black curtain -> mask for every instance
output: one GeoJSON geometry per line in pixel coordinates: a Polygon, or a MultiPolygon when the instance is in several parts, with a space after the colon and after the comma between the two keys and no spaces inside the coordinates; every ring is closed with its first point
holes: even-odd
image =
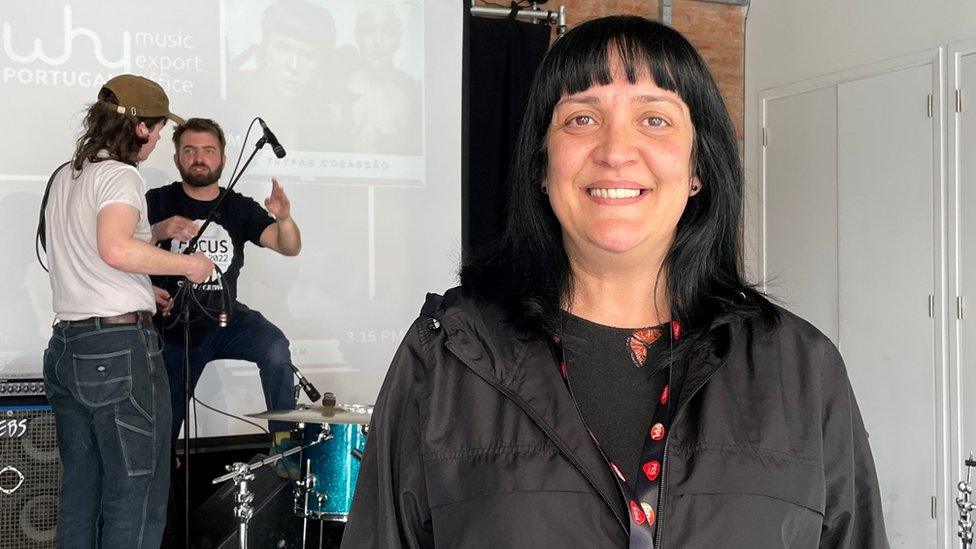
{"type": "Polygon", "coordinates": [[[514,17],[499,20],[469,15],[467,19],[466,46],[467,50],[465,84],[466,100],[466,184],[464,225],[467,251],[474,251],[497,238],[503,227],[508,198],[508,180],[513,152],[533,77],[548,47],[550,36],[550,25],[515,21],[514,17]]]}

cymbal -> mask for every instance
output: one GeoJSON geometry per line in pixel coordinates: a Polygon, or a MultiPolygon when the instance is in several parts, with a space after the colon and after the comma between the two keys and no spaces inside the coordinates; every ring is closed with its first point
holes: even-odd
{"type": "Polygon", "coordinates": [[[332,424],[369,424],[372,411],[372,406],[342,404],[334,406],[322,406],[318,405],[306,406],[293,410],[267,411],[245,415],[248,417],[278,421],[301,423],[332,424]]]}

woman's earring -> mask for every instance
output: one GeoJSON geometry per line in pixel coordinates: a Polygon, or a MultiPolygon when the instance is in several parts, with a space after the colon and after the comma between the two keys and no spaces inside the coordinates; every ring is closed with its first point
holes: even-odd
{"type": "Polygon", "coordinates": [[[546,185],[541,185],[541,192],[544,194],[548,195],[548,186],[546,185]]]}

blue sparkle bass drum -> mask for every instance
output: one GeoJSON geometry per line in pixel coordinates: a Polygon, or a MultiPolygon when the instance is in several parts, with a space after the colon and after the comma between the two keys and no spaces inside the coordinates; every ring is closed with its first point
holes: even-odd
{"type": "Polygon", "coordinates": [[[304,423],[302,443],[306,448],[301,454],[302,472],[296,488],[295,511],[299,516],[329,521],[347,522],[350,511],[367,438],[372,406],[356,405],[337,405],[333,416],[325,419],[328,423],[304,423]]]}

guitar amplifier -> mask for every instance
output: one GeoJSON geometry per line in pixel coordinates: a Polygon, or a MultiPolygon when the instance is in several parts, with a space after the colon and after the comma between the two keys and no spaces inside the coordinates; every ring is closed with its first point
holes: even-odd
{"type": "Polygon", "coordinates": [[[0,549],[53,548],[55,544],[60,467],[54,416],[44,394],[43,379],[22,378],[18,379],[0,379],[0,549]]]}

